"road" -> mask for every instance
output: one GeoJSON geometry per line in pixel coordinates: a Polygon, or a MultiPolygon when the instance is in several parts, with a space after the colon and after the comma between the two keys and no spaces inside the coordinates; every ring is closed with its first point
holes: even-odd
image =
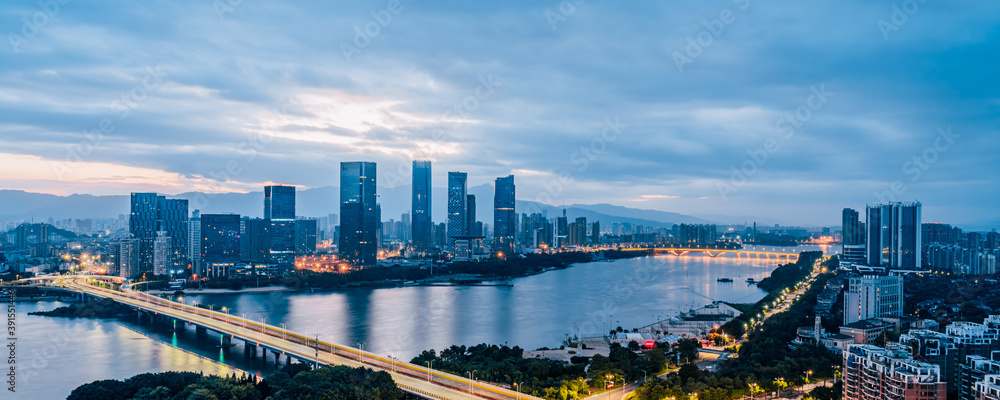
{"type": "Polygon", "coordinates": [[[93,296],[112,299],[117,302],[167,316],[215,331],[232,335],[236,338],[293,356],[301,360],[317,360],[322,364],[372,368],[389,372],[393,379],[402,389],[431,398],[467,400],[486,398],[493,399],[538,399],[483,382],[472,382],[468,379],[383,357],[355,349],[314,340],[293,332],[236,317],[231,315],[190,306],[128,290],[120,292],[89,285],[86,280],[94,277],[74,277],[60,280],[64,287],[93,296]]]}

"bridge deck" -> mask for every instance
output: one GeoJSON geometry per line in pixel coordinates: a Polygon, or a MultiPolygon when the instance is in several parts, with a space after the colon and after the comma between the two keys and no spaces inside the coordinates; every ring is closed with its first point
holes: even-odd
{"type": "Polygon", "coordinates": [[[340,365],[352,367],[367,367],[389,372],[401,389],[418,395],[442,399],[534,399],[538,398],[480,382],[471,382],[475,396],[469,393],[470,383],[468,379],[403,362],[392,360],[353,348],[316,341],[296,333],[222,313],[202,309],[162,299],[137,292],[120,292],[96,287],[74,280],[64,283],[67,288],[93,296],[111,299],[137,308],[178,319],[274,350],[278,350],[301,360],[315,360],[317,346],[319,350],[319,362],[326,365],[340,365]]]}

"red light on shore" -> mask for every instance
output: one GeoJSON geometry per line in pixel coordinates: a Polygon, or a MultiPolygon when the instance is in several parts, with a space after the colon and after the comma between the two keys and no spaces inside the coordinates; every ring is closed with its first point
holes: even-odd
{"type": "Polygon", "coordinates": [[[650,349],[654,348],[655,346],[655,342],[653,341],[646,341],[644,344],[645,348],[650,349]]]}

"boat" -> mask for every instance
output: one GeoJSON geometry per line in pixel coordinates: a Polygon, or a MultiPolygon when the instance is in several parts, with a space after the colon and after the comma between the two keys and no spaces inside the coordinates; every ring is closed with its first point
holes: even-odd
{"type": "Polygon", "coordinates": [[[734,280],[730,278],[720,278],[716,280],[718,281],[716,282],[730,283],[734,282],[734,280]]]}
{"type": "Polygon", "coordinates": [[[747,278],[746,282],[749,284],[756,284],[757,282],[754,278],[750,277],[752,278],[747,278]]]}

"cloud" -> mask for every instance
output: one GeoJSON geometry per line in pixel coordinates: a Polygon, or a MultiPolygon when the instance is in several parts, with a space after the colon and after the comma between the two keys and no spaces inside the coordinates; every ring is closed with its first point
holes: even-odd
{"type": "MultiPolygon", "coordinates": [[[[735,9],[737,3],[688,1],[644,4],[584,3],[554,30],[543,16],[558,3],[517,1],[499,3],[411,2],[348,60],[341,50],[384,4],[360,2],[243,3],[220,17],[209,3],[190,0],[132,6],[105,4],[84,7],[70,3],[19,50],[0,42],[0,152],[35,167],[5,169],[2,188],[103,193],[176,188],[179,192],[204,187],[242,191],[261,181],[311,186],[337,185],[340,161],[378,161],[381,175],[403,177],[412,158],[434,160],[435,184],[443,187],[446,171],[468,171],[471,184],[491,183],[495,177],[516,173],[520,198],[533,199],[562,174],[571,176],[554,203],[596,203],[650,201],[673,212],[779,216],[786,220],[834,224],[843,206],[861,207],[895,180],[906,180],[906,198],[936,204],[927,219],[968,220],[1000,213],[997,202],[970,201],[997,196],[996,177],[983,172],[997,169],[998,84],[990,67],[1000,62],[1000,34],[990,16],[1000,14],[1000,4],[987,1],[926,5],[886,40],[877,21],[891,17],[892,6],[856,0],[796,5],[752,2],[680,73],[673,62],[723,9],[735,9]],[[937,127],[951,126],[963,137],[915,182],[903,172],[903,165],[932,144],[937,127]],[[736,193],[722,198],[717,188],[772,138],[780,145],[736,193]],[[775,125],[808,103],[814,85],[823,85],[835,95],[787,137],[775,125]],[[143,95],[84,158],[73,152],[105,118],[120,118],[122,99],[143,95]],[[36,173],[77,158],[86,174],[59,183],[36,173]],[[164,83],[152,90],[140,90],[149,68],[162,68],[164,83]],[[609,141],[605,131],[606,119],[618,119],[629,126],[609,141]],[[498,82],[487,97],[482,84],[498,82]],[[651,193],[670,193],[673,197],[645,197],[651,193]]],[[[0,19],[11,33],[20,31],[21,15],[37,11],[33,2],[0,6],[0,19]]]]}

